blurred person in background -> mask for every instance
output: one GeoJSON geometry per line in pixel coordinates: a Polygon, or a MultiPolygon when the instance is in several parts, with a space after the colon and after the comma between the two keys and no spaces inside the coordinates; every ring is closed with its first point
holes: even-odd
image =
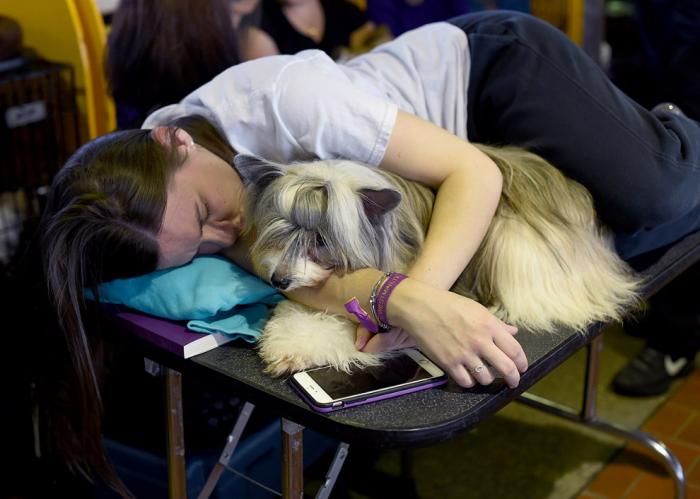
{"type": "Polygon", "coordinates": [[[122,0],[113,16],[107,47],[106,73],[117,108],[117,124],[120,129],[139,127],[147,115],[157,108],[177,101],[227,68],[246,59],[241,46],[256,35],[249,33],[260,0],[210,0],[195,2],[188,0],[122,0]]]}
{"type": "Polygon", "coordinates": [[[268,36],[268,53],[293,54],[306,49],[320,49],[336,59],[364,52],[389,39],[390,35],[385,27],[379,26],[368,20],[366,13],[354,4],[346,0],[262,0],[262,13],[261,28],[268,36]]]}
{"type": "MultiPolygon", "coordinates": [[[[696,121],[700,121],[700,0],[637,0],[633,2],[609,2],[608,38],[613,50],[611,73],[612,80],[624,91],[648,108],[664,109],[687,116],[696,121]]],[[[697,264],[649,299],[647,313],[638,322],[625,327],[631,335],[647,338],[646,346],[614,378],[613,387],[616,392],[630,396],[649,396],[661,394],[668,390],[675,379],[686,376],[694,370],[696,357],[700,347],[700,301],[697,297],[700,280],[700,265],[697,264]]]]}
{"type": "Polygon", "coordinates": [[[118,129],[138,128],[151,111],[179,100],[229,67],[241,62],[269,55],[292,54],[305,49],[320,49],[335,57],[363,52],[388,38],[386,32],[367,20],[364,12],[345,0],[209,0],[198,2],[186,0],[122,0],[113,17],[108,41],[106,71],[112,94],[116,104],[118,129]]]}
{"type": "Polygon", "coordinates": [[[513,10],[529,13],[529,0],[367,0],[367,17],[376,24],[387,26],[393,36],[397,36],[407,31],[428,23],[442,21],[462,14],[484,10],[500,9],[513,10]]]}

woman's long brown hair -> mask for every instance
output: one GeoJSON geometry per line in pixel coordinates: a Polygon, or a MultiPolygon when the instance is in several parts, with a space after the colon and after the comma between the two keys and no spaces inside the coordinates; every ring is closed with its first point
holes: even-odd
{"type": "MultiPolygon", "coordinates": [[[[98,297],[97,284],[117,278],[124,278],[147,273],[156,269],[158,256],[156,236],[159,232],[166,203],[168,181],[184,159],[176,154],[176,148],[161,144],[152,137],[149,130],[130,130],[111,134],[97,139],[81,147],[54,178],[40,230],[43,267],[48,291],[64,336],[74,383],[67,383],[65,387],[72,391],[73,409],[71,414],[61,413],[51,415],[49,427],[49,439],[70,470],[89,479],[98,476],[123,496],[130,495],[113,470],[105,454],[101,437],[102,403],[100,394],[102,367],[102,341],[99,332],[86,327],[84,289],[91,288],[98,297]]],[[[187,130],[197,142],[228,161],[233,159],[233,151],[221,133],[202,117],[187,117],[173,122],[171,129],[171,143],[177,127],[187,130]]]]}

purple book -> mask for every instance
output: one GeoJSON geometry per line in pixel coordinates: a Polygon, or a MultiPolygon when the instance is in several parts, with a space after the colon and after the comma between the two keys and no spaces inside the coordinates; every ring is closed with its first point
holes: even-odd
{"type": "Polygon", "coordinates": [[[220,333],[199,333],[188,330],[185,325],[139,313],[122,311],[115,314],[118,319],[122,320],[128,329],[137,336],[155,345],[183,358],[188,358],[207,351],[233,340],[235,337],[220,333]]]}

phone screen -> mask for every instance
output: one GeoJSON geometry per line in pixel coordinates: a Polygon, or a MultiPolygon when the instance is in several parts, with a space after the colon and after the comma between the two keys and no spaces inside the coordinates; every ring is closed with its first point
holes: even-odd
{"type": "Polygon", "coordinates": [[[406,354],[384,360],[383,365],[366,368],[360,371],[355,371],[350,374],[331,368],[324,368],[312,370],[305,372],[333,399],[338,399],[415,381],[432,378],[431,374],[423,368],[414,360],[406,354]]]}

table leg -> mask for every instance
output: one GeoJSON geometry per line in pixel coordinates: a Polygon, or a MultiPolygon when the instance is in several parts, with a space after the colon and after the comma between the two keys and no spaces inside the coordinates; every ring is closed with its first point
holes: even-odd
{"type": "Polygon", "coordinates": [[[302,426],[283,418],[281,422],[282,426],[283,452],[282,475],[282,491],[284,499],[303,499],[303,426],[302,426]]]}
{"type": "Polygon", "coordinates": [[[237,419],[233,429],[227,438],[227,442],[222,452],[218,461],[210,473],[204,486],[197,499],[208,499],[213,492],[223,472],[229,465],[230,461],[255,406],[249,402],[246,401],[237,419]]]}
{"type": "Polygon", "coordinates": [[[341,442],[338,447],[324,482],[317,492],[315,499],[328,499],[348,454],[349,444],[341,442]]]}
{"type": "Polygon", "coordinates": [[[663,442],[649,434],[640,430],[623,428],[598,417],[596,413],[596,406],[599,364],[602,345],[602,335],[598,335],[587,346],[587,359],[582,409],[578,414],[569,408],[530,393],[523,393],[517,400],[528,405],[569,420],[627,440],[633,440],[645,446],[662,458],[664,464],[674,482],[676,499],[687,499],[687,482],[683,468],[679,460],[663,442]]]}
{"type": "Polygon", "coordinates": [[[182,376],[179,372],[163,366],[163,376],[165,388],[167,441],[168,489],[170,499],[187,499],[187,493],[184,436],[182,401],[182,376]]]}

